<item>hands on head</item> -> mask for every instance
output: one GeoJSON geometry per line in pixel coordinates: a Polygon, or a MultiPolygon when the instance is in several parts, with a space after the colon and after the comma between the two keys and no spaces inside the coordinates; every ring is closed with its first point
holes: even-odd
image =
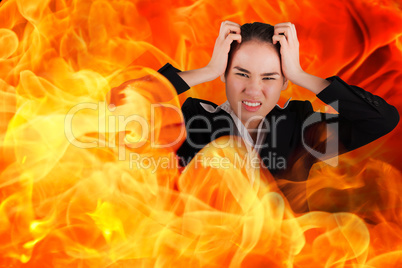
{"type": "MultiPolygon", "coordinates": [[[[282,75],[288,80],[295,84],[305,88],[317,94],[330,84],[327,80],[314,76],[303,71],[300,64],[299,55],[299,45],[295,25],[289,22],[276,24],[274,27],[274,33],[269,43],[275,44],[280,43],[281,65],[282,75]]],[[[228,64],[229,51],[233,42],[243,43],[241,32],[241,26],[235,22],[225,21],[221,25],[219,35],[216,40],[212,56],[210,61],[204,68],[187,71],[179,73],[180,77],[191,87],[206,82],[211,81],[224,74],[228,64]]],[[[266,40],[262,42],[268,42],[266,40]]]]}
{"type": "Polygon", "coordinates": [[[274,26],[274,34],[272,38],[274,46],[278,42],[280,43],[281,63],[283,75],[289,80],[293,82],[297,79],[298,76],[304,72],[300,66],[299,53],[299,44],[296,31],[295,25],[289,22],[279,23],[274,26]]]}
{"type": "Polygon", "coordinates": [[[227,66],[228,60],[228,54],[230,50],[232,42],[236,41],[239,43],[241,43],[240,25],[234,22],[228,21],[224,21],[221,25],[219,35],[216,40],[212,56],[210,61],[207,66],[213,74],[217,77],[221,76],[225,71],[227,66]]]}
{"type": "MultiPolygon", "coordinates": [[[[280,43],[281,47],[280,51],[281,55],[282,71],[284,76],[291,81],[303,71],[300,65],[299,58],[299,45],[295,25],[289,22],[276,24],[274,27],[274,34],[272,38],[272,44],[280,43]]],[[[229,21],[224,21],[221,25],[219,35],[216,40],[214,50],[210,61],[206,68],[207,68],[214,74],[215,78],[223,74],[226,69],[228,61],[228,54],[230,50],[232,42],[236,41],[240,44],[242,42],[241,29],[239,24],[229,21]]]]}

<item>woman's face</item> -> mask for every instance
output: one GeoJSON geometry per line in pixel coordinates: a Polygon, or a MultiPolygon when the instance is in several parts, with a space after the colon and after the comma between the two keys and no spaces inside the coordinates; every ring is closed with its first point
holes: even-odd
{"type": "Polygon", "coordinates": [[[250,41],[241,44],[239,48],[233,53],[232,60],[226,75],[220,78],[226,83],[226,94],[231,107],[242,122],[248,129],[257,127],[261,120],[272,110],[279,100],[281,90],[286,89],[287,85],[282,74],[281,69],[280,59],[277,52],[272,44],[255,41],[250,41]]]}

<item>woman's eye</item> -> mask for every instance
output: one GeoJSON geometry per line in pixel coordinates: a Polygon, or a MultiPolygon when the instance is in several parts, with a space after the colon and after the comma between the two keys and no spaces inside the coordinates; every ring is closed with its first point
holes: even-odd
{"type": "Polygon", "coordinates": [[[244,77],[248,77],[246,78],[250,77],[246,74],[244,73],[235,73],[238,75],[244,77]]]}
{"type": "Polygon", "coordinates": [[[274,80],[276,78],[268,77],[264,77],[263,80],[274,80]]]}

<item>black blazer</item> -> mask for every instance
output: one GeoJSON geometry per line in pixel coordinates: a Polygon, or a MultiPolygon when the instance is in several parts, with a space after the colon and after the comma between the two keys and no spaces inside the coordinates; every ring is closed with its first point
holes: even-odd
{"type": "MultiPolygon", "coordinates": [[[[266,168],[277,178],[283,178],[294,181],[303,181],[307,179],[312,165],[317,161],[329,158],[358,148],[388,133],[395,128],[399,121],[399,115],[397,109],[378,96],[372,94],[359,87],[349,85],[336,76],[326,79],[332,83],[316,96],[325,103],[331,105],[340,114],[330,114],[315,112],[310,101],[290,101],[287,107],[283,109],[276,107],[265,117],[270,122],[278,121],[275,131],[268,132],[264,145],[260,152],[260,157],[266,168]],[[273,155],[277,159],[285,159],[285,166],[272,164],[273,155]],[[339,144],[338,148],[331,146],[334,142],[339,144]]],[[[209,113],[199,103],[205,103],[217,107],[214,103],[204,100],[189,97],[181,107],[186,124],[187,138],[176,153],[182,160],[182,166],[187,165],[197,152],[213,140],[223,136],[235,134],[235,125],[230,115],[222,110],[216,113],[209,113]],[[209,120],[210,130],[200,133],[193,132],[192,129],[207,129],[207,124],[204,119],[200,120],[193,120],[195,115],[201,115],[209,120]]],[[[179,95],[190,88],[177,74],[178,70],[168,63],[158,71],[172,83],[179,95]]]]}

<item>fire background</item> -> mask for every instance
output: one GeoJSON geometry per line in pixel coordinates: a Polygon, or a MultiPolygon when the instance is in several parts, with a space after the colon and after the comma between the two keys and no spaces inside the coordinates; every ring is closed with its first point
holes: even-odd
{"type": "MultiPolygon", "coordinates": [[[[126,1],[82,0],[3,0],[0,4],[0,167],[0,267],[176,267],[180,266],[203,267],[402,267],[401,169],[402,145],[400,123],[393,132],[368,145],[340,157],[338,168],[319,163],[315,165],[307,182],[302,183],[306,192],[300,196],[296,184],[293,199],[305,195],[312,212],[298,214],[293,211],[269,174],[257,171],[255,186],[251,187],[244,169],[221,170],[206,166],[198,170],[191,167],[183,174],[175,167],[151,173],[148,169],[130,169],[127,161],[119,160],[117,151],[123,145],[109,127],[115,124],[112,110],[84,109],[74,114],[71,127],[75,138],[90,147],[80,148],[71,144],[65,134],[66,115],[77,105],[104,102],[110,89],[130,79],[137,79],[133,90],[128,93],[130,102],[117,109],[120,114],[136,113],[149,119],[147,107],[163,96],[174,96],[174,89],[155,71],[168,62],[183,70],[204,67],[209,61],[221,22],[227,20],[242,23],[257,21],[273,24],[289,21],[295,24],[300,44],[300,61],[305,71],[324,78],[337,75],[350,84],[359,86],[381,97],[401,111],[402,105],[402,9],[400,1],[382,0],[229,1],[189,0],[126,1]]],[[[224,85],[218,80],[194,87],[170,102],[178,107],[190,96],[222,104],[225,100],[224,85]]],[[[176,124],[182,120],[164,111],[159,112],[157,139],[167,141],[177,134],[176,124]]],[[[324,105],[309,91],[290,84],[279,100],[281,105],[290,97],[294,100],[310,100],[317,110],[324,105]]],[[[178,147],[158,150],[145,146],[131,151],[148,157],[167,156],[178,147]]],[[[242,150],[235,147],[232,151],[208,150],[205,154],[230,156],[242,150]]],[[[128,134],[135,139],[139,125],[127,125],[128,134]]]]}

